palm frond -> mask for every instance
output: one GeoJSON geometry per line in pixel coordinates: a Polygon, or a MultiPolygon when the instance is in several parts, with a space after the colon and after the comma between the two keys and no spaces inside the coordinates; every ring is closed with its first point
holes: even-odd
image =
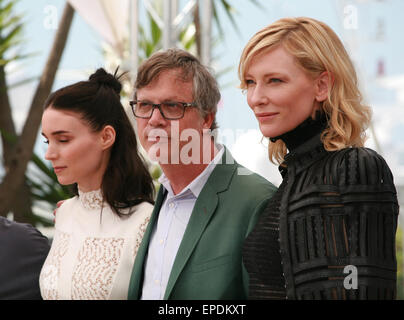
{"type": "MultiPolygon", "coordinates": [[[[218,7],[216,6],[221,6],[226,14],[236,32],[240,35],[240,30],[235,18],[235,16],[238,12],[235,6],[231,4],[228,0],[222,0],[218,1],[212,1],[213,5],[213,15],[214,21],[218,29],[219,34],[223,36],[224,32],[222,26],[218,13],[218,7]]],[[[261,4],[259,0],[247,0],[250,2],[254,5],[261,9],[265,9],[263,5],[261,4]]]]}

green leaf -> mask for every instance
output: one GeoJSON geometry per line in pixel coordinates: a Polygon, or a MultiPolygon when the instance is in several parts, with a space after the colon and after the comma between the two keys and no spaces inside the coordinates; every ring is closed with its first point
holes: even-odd
{"type": "MultiPolygon", "coordinates": [[[[222,0],[218,1],[213,1],[213,17],[219,33],[222,37],[224,35],[224,31],[223,30],[220,19],[217,12],[216,4],[219,3],[223,8],[233,27],[239,36],[240,36],[240,31],[234,16],[237,12],[236,8],[232,5],[226,0],[222,0]]],[[[261,9],[265,9],[259,2],[258,0],[249,0],[251,3],[261,9]]]]}
{"type": "Polygon", "coordinates": [[[46,163],[35,154],[33,154],[31,161],[33,162],[40,171],[53,180],[56,180],[56,176],[53,170],[45,164],[46,163]]]}
{"type": "MultiPolygon", "coordinates": [[[[0,21],[4,21],[5,19],[11,15],[11,12],[16,2],[17,1],[12,1],[9,3],[4,7],[1,7],[0,5],[0,21]]],[[[1,29],[2,25],[0,22],[0,27],[1,29]]],[[[0,4],[1,6],[1,2],[0,4]]]]}
{"type": "Polygon", "coordinates": [[[0,134],[4,137],[5,141],[6,141],[11,144],[15,144],[16,143],[18,138],[17,137],[17,136],[8,132],[3,129],[0,128],[0,134]]]}
{"type": "Polygon", "coordinates": [[[248,0],[251,2],[256,6],[261,9],[263,10],[267,9],[260,3],[258,2],[260,1],[254,0],[248,0]]]}
{"type": "Polygon", "coordinates": [[[220,21],[219,17],[218,16],[216,6],[214,1],[213,4],[213,17],[218,29],[220,35],[224,34],[220,21]]]}
{"type": "Polygon", "coordinates": [[[15,24],[20,24],[22,17],[17,15],[13,16],[4,16],[2,13],[0,16],[0,29],[5,29],[15,24]]]}
{"type": "Polygon", "coordinates": [[[15,38],[19,36],[21,34],[22,28],[22,24],[19,24],[15,26],[11,28],[11,29],[6,36],[2,37],[0,44],[3,46],[3,45],[7,45],[7,43],[11,41],[15,41],[15,38]]]}
{"type": "Polygon", "coordinates": [[[240,31],[234,18],[234,15],[236,11],[226,0],[221,0],[221,2],[225,9],[225,12],[230,20],[230,21],[232,24],[237,33],[240,33],[240,31]]]}
{"type": "Polygon", "coordinates": [[[153,18],[149,14],[150,22],[150,27],[152,39],[152,43],[154,46],[157,45],[161,38],[162,32],[153,18]]]}

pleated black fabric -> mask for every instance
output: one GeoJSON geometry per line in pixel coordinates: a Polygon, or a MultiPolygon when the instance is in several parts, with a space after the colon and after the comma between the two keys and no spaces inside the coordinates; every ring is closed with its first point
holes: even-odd
{"type": "Polygon", "coordinates": [[[249,274],[249,299],[254,299],[259,300],[264,299],[273,300],[286,299],[285,282],[281,262],[279,239],[279,207],[286,180],[284,180],[275,194],[271,199],[266,208],[261,215],[256,228],[250,234],[246,240],[243,249],[243,257],[246,268],[249,274]]]}
{"type": "Polygon", "coordinates": [[[285,141],[289,151],[284,163],[287,167],[280,167],[284,180],[264,211],[255,227],[246,240],[243,249],[243,260],[250,277],[249,299],[394,299],[396,295],[396,278],[397,266],[395,250],[395,237],[399,207],[392,174],[384,159],[373,150],[366,148],[348,148],[330,153],[324,149],[320,137],[325,121],[317,119],[315,124],[311,119],[281,138],[285,141]]]}

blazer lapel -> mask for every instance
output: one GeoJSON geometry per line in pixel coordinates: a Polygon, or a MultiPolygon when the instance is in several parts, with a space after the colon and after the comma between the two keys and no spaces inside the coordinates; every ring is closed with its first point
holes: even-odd
{"type": "Polygon", "coordinates": [[[237,167],[237,165],[226,148],[221,163],[226,163],[224,160],[227,153],[227,163],[233,163],[231,164],[217,164],[208,180],[197,199],[178,251],[172,268],[165,292],[164,299],[168,299],[180,274],[185,266],[210,220],[216,209],[219,201],[218,194],[223,191],[226,190],[237,167]]]}
{"type": "Polygon", "coordinates": [[[140,299],[141,287],[143,284],[144,268],[145,258],[147,254],[150,240],[153,228],[157,220],[158,215],[167,192],[161,184],[157,197],[156,202],[154,206],[152,214],[141,243],[136,256],[130,282],[128,298],[131,299],[140,299]]]}

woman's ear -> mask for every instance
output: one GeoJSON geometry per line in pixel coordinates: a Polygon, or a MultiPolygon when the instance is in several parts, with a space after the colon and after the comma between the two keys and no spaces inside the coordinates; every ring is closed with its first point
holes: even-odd
{"type": "Polygon", "coordinates": [[[332,74],[327,71],[324,71],[319,75],[315,81],[316,88],[316,95],[315,97],[318,102],[322,102],[326,100],[328,97],[328,93],[331,88],[334,81],[332,74]]]}
{"type": "Polygon", "coordinates": [[[102,130],[101,135],[101,141],[103,150],[105,150],[109,148],[114,144],[116,136],[116,132],[114,128],[110,125],[106,125],[102,130]]]}

